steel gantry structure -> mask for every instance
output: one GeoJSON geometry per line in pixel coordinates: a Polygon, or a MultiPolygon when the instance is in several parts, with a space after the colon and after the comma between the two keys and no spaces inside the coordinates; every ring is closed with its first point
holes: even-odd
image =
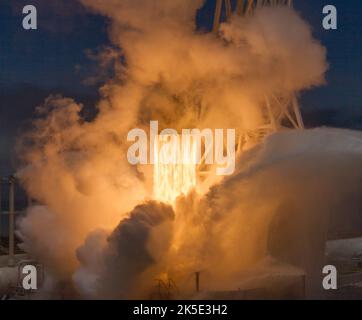
{"type": "MultiPolygon", "coordinates": [[[[238,150],[240,151],[243,142],[251,141],[260,142],[267,134],[288,128],[295,129],[303,129],[304,125],[296,93],[294,91],[287,94],[280,94],[276,93],[273,95],[265,97],[264,102],[261,106],[261,112],[263,119],[263,124],[259,127],[239,134],[238,150]]],[[[230,20],[233,15],[245,16],[253,14],[256,9],[263,6],[292,6],[292,0],[236,0],[236,4],[233,11],[232,0],[216,0],[213,25],[213,32],[218,35],[223,11],[226,21],[230,20]]]]}
{"type": "MultiPolygon", "coordinates": [[[[292,6],[292,0],[237,0],[235,11],[236,14],[241,15],[251,14],[257,7],[269,5],[283,5],[292,6]]],[[[231,0],[216,0],[214,19],[213,31],[217,33],[219,28],[222,10],[224,3],[225,9],[225,14],[227,21],[231,17],[233,12],[231,3],[231,0]]]]}

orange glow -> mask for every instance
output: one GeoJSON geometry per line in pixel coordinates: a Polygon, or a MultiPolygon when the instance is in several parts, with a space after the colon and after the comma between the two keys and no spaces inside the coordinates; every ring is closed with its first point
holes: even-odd
{"type": "Polygon", "coordinates": [[[197,150],[195,141],[192,139],[188,140],[189,144],[181,143],[181,136],[173,136],[173,140],[170,135],[159,135],[156,139],[154,146],[155,162],[153,176],[153,190],[155,199],[172,204],[179,195],[183,194],[187,194],[190,190],[196,186],[196,150],[197,150]]]}

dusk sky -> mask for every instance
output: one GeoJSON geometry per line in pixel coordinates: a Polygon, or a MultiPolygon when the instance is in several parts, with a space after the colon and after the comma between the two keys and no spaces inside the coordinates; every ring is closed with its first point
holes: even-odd
{"type": "MultiPolygon", "coordinates": [[[[95,53],[105,46],[110,45],[107,35],[107,19],[88,12],[75,0],[37,0],[31,1],[11,0],[0,0],[0,175],[7,175],[12,172],[13,150],[14,140],[22,125],[33,116],[34,108],[42,103],[50,93],[59,93],[71,97],[91,108],[98,100],[98,89],[102,84],[106,77],[99,74],[96,61],[90,57],[90,53],[95,53]],[[34,4],[38,11],[38,30],[25,31],[22,27],[22,7],[28,4],[34,4]],[[99,79],[92,82],[88,79],[99,79]]],[[[327,85],[314,89],[303,94],[301,98],[302,113],[307,127],[322,126],[331,126],[362,130],[362,124],[362,4],[361,0],[331,0],[327,1],[315,0],[294,0],[295,9],[312,25],[314,36],[327,47],[330,68],[327,74],[327,85]],[[338,30],[325,31],[322,27],[322,7],[328,4],[336,5],[338,12],[338,30]]],[[[197,16],[198,29],[205,31],[210,29],[215,1],[208,0],[197,16]]]]}

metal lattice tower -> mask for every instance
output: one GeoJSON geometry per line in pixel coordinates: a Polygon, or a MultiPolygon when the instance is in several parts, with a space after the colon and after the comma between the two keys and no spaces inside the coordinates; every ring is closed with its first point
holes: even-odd
{"type": "MultiPolygon", "coordinates": [[[[292,6],[292,0],[237,0],[236,8],[235,10],[236,14],[241,15],[251,14],[256,8],[260,6],[275,5],[283,5],[292,6]]],[[[220,21],[223,5],[225,5],[225,11],[226,19],[230,18],[232,14],[232,9],[231,0],[216,0],[213,31],[217,33],[219,29],[220,21]]]]}
{"type": "MultiPolygon", "coordinates": [[[[281,94],[275,93],[274,95],[265,97],[265,101],[261,107],[261,111],[263,119],[263,125],[257,128],[250,130],[239,135],[238,150],[240,150],[245,143],[249,141],[260,142],[267,134],[288,128],[293,129],[303,129],[304,127],[303,120],[301,115],[297,97],[295,92],[286,93],[281,94]]],[[[224,8],[226,21],[230,19],[233,14],[242,16],[252,14],[259,6],[275,6],[277,5],[292,6],[292,0],[237,0],[235,11],[233,12],[231,0],[216,0],[213,28],[213,33],[219,34],[220,22],[223,10],[224,8]]]]}

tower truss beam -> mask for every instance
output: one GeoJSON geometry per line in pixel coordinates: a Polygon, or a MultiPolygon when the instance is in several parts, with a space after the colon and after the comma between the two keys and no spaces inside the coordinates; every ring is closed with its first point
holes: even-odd
{"type": "MultiPolygon", "coordinates": [[[[236,5],[235,13],[239,15],[244,15],[253,13],[256,8],[261,6],[265,6],[282,5],[292,6],[292,0],[237,0],[236,5]]],[[[225,12],[226,20],[230,19],[232,15],[232,9],[231,0],[216,0],[213,28],[213,32],[217,34],[219,30],[221,17],[224,8],[225,12]]]]}
{"type": "MultiPolygon", "coordinates": [[[[265,97],[265,101],[260,103],[260,110],[263,123],[258,127],[239,134],[238,150],[242,150],[243,142],[247,144],[251,142],[257,143],[262,141],[265,136],[274,132],[286,129],[303,129],[304,125],[296,95],[293,91],[289,93],[275,94],[265,97]]],[[[292,6],[292,0],[236,0],[236,5],[234,14],[242,16],[253,14],[256,9],[263,6],[292,6]]],[[[214,18],[213,31],[217,36],[219,33],[220,25],[223,12],[227,22],[230,19],[233,13],[231,0],[215,0],[215,11],[214,18]]]]}

